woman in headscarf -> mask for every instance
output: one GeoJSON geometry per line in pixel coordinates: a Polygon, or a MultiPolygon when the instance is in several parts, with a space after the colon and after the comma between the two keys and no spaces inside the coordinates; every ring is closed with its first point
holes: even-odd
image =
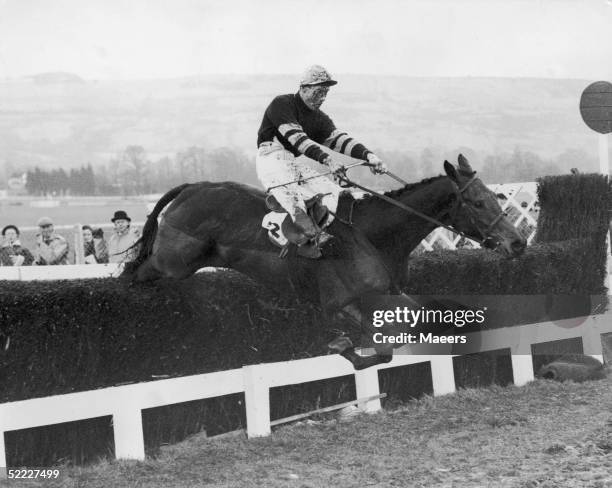
{"type": "Polygon", "coordinates": [[[101,229],[94,230],[88,225],[84,225],[82,228],[84,247],[84,255],[86,264],[108,263],[109,259],[107,245],[103,237],[103,233],[101,229]]]}

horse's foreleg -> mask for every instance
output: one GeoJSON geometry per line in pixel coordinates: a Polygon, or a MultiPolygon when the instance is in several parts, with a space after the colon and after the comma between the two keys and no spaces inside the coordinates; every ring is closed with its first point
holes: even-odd
{"type": "MultiPolygon", "coordinates": [[[[392,360],[392,347],[387,345],[381,349],[377,349],[376,354],[368,356],[362,356],[357,353],[350,339],[344,336],[340,336],[329,343],[328,348],[334,352],[339,354],[352,363],[356,370],[361,370],[378,364],[387,363],[392,360]]],[[[361,312],[357,306],[353,304],[349,304],[342,309],[339,314],[355,323],[361,328],[361,312]]]]}
{"type": "MultiPolygon", "coordinates": [[[[338,258],[323,262],[319,271],[319,286],[321,302],[324,310],[337,313],[351,320],[361,330],[365,324],[362,323],[362,312],[359,306],[359,299],[368,296],[385,295],[389,293],[391,288],[391,278],[384,264],[377,251],[362,233],[351,227],[341,226],[336,228],[338,239],[343,244],[342,252],[338,258]]],[[[352,363],[355,369],[362,369],[391,361],[393,349],[391,345],[385,344],[375,347],[376,354],[372,356],[359,356],[350,342],[339,339],[329,345],[330,349],[340,354],[352,363]]]]}

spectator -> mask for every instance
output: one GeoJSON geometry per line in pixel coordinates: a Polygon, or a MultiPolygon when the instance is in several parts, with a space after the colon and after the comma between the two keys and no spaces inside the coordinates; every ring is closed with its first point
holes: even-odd
{"type": "Polygon", "coordinates": [[[35,263],[39,265],[61,265],[68,264],[68,255],[69,249],[68,244],[65,238],[55,233],[52,220],[48,217],[42,217],[37,224],[40,230],[39,234],[37,234],[37,242],[36,259],[35,263]]]}
{"type": "Polygon", "coordinates": [[[84,251],[85,263],[87,264],[108,263],[109,258],[108,255],[108,250],[106,242],[103,237],[103,233],[102,229],[96,229],[95,231],[88,225],[84,225],[82,229],[84,245],[84,251]]]}
{"type": "Polygon", "coordinates": [[[131,247],[136,243],[140,236],[139,232],[135,229],[130,229],[131,220],[125,211],[121,210],[115,212],[111,220],[115,227],[115,231],[108,241],[108,246],[109,262],[114,263],[122,263],[129,262],[134,260],[138,252],[137,246],[131,247]]]}
{"type": "Polygon", "coordinates": [[[2,230],[3,241],[0,250],[0,266],[28,266],[32,264],[35,258],[27,248],[22,247],[19,239],[20,233],[18,228],[13,225],[7,225],[2,230]]]}

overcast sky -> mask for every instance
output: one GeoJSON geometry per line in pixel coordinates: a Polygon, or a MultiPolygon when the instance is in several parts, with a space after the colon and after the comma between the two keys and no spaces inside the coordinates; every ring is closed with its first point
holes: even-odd
{"type": "Polygon", "coordinates": [[[11,78],[48,71],[68,71],[89,79],[122,79],[178,77],[216,73],[300,73],[308,64],[323,64],[334,73],[373,73],[415,76],[491,76],[602,79],[612,80],[612,0],[427,0],[224,0],[0,0],[0,78],[11,78]]]}

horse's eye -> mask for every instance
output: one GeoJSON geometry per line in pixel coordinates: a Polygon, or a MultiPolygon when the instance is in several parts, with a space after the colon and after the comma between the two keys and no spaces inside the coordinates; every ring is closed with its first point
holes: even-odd
{"type": "Polygon", "coordinates": [[[484,204],[482,200],[478,200],[474,202],[474,206],[477,208],[483,208],[484,204]]]}

